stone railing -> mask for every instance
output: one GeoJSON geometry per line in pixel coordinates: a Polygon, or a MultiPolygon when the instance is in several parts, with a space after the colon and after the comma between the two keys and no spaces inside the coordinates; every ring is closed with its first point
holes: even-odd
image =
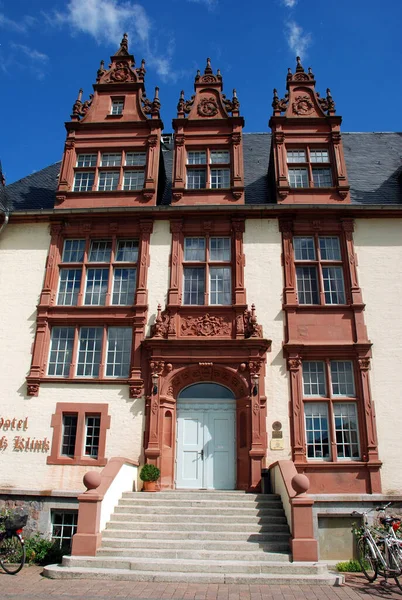
{"type": "Polygon", "coordinates": [[[73,536],[72,555],[79,556],[95,556],[97,549],[101,546],[102,532],[123,492],[132,491],[136,484],[139,462],[128,459],[116,457],[110,459],[101,472],[93,471],[87,472],[84,477],[84,484],[87,490],[78,496],[79,505],[78,514],[77,533],[73,536]]]}
{"type": "Polygon", "coordinates": [[[306,475],[298,474],[293,462],[289,460],[282,460],[275,463],[270,466],[271,481],[273,492],[280,495],[291,532],[291,548],[293,561],[318,561],[318,545],[317,541],[314,537],[313,524],[313,512],[312,508],[314,503],[313,499],[306,494],[309,487],[309,481],[306,475]]]}

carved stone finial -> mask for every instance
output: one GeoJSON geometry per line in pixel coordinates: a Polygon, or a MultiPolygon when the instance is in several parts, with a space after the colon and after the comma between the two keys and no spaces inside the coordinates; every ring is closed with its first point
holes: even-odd
{"type": "Polygon", "coordinates": [[[218,69],[217,72],[217,77],[221,79],[222,77],[220,69],[218,69]]]}
{"type": "Polygon", "coordinates": [[[245,338],[256,337],[263,337],[262,326],[258,324],[256,313],[255,305],[252,303],[251,311],[246,309],[244,313],[244,324],[245,338]]]}
{"type": "Polygon", "coordinates": [[[127,33],[124,33],[120,45],[120,49],[123,49],[127,51],[128,53],[128,37],[127,33]]]}
{"type": "Polygon", "coordinates": [[[155,86],[155,94],[151,107],[151,114],[155,117],[159,117],[159,115],[161,104],[159,98],[159,87],[155,86]]]}
{"type": "Polygon", "coordinates": [[[213,72],[211,66],[211,59],[209,58],[207,58],[207,63],[206,67],[204,71],[204,74],[212,74],[213,72]]]}
{"type": "Polygon", "coordinates": [[[304,74],[304,69],[301,63],[301,60],[299,56],[297,56],[296,59],[297,61],[296,72],[303,72],[304,74]]]}

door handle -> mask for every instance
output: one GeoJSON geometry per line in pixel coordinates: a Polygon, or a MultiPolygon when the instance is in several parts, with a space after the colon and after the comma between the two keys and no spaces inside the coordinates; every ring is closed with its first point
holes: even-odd
{"type": "Polygon", "coordinates": [[[204,460],[204,451],[202,448],[200,452],[201,460],[204,460]]]}

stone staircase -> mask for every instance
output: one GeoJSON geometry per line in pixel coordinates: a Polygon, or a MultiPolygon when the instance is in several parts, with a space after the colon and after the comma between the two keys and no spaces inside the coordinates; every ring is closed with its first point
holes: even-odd
{"type": "Polygon", "coordinates": [[[298,584],[303,583],[325,585],[339,583],[339,575],[329,574],[325,563],[292,563],[289,551],[289,530],[280,496],[248,494],[240,491],[221,492],[217,491],[169,491],[156,493],[124,493],[102,536],[102,544],[95,557],[64,556],[62,566],[52,565],[44,568],[44,575],[53,578],[97,578],[140,581],[268,584],[298,584]]]}

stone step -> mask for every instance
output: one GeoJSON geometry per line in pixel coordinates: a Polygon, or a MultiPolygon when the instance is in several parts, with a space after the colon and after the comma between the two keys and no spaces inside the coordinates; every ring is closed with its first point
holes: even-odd
{"type": "Polygon", "coordinates": [[[64,556],[62,565],[89,568],[102,568],[125,569],[156,572],[163,571],[173,571],[185,573],[219,573],[280,574],[314,574],[319,575],[326,572],[328,566],[324,563],[289,563],[282,561],[259,561],[251,562],[243,560],[206,560],[196,559],[192,560],[159,558],[155,558],[150,561],[148,558],[110,557],[101,556],[93,557],[76,557],[64,556]]]}
{"type": "Polygon", "coordinates": [[[287,544],[289,539],[289,532],[284,532],[269,533],[264,536],[268,539],[259,542],[233,539],[228,540],[193,538],[191,539],[179,537],[175,539],[166,536],[161,536],[158,532],[154,532],[154,537],[144,539],[140,532],[129,532],[108,530],[104,532],[102,537],[104,546],[110,547],[155,548],[165,549],[169,548],[176,549],[217,550],[233,550],[245,552],[254,551],[260,547],[262,551],[270,549],[276,543],[287,544]]]}
{"type": "Polygon", "coordinates": [[[259,525],[266,525],[278,523],[286,523],[286,518],[282,511],[277,515],[255,515],[251,514],[245,515],[228,515],[222,511],[222,513],[194,514],[185,515],[181,514],[172,514],[168,513],[164,514],[148,512],[144,513],[115,511],[111,516],[111,521],[128,521],[134,523],[143,522],[164,523],[189,524],[194,523],[194,524],[207,522],[210,523],[240,524],[259,525]]]}
{"type": "MultiPolygon", "coordinates": [[[[110,524],[108,525],[109,529],[105,530],[102,535],[106,537],[108,532],[114,537],[130,538],[131,536],[134,538],[140,537],[147,540],[198,540],[213,541],[217,540],[230,541],[234,542],[238,541],[254,543],[263,543],[272,541],[273,536],[272,532],[252,533],[247,527],[244,531],[240,531],[233,525],[233,531],[222,530],[218,525],[215,530],[210,530],[198,531],[191,527],[185,531],[176,529],[172,530],[168,529],[155,531],[151,523],[148,523],[149,529],[140,529],[127,530],[125,527],[120,530],[114,529],[110,529],[110,524]]],[[[287,531],[287,538],[289,534],[287,531]]]]}
{"type": "Polygon", "coordinates": [[[147,559],[152,562],[156,559],[175,560],[173,559],[212,561],[239,561],[256,563],[273,561],[280,560],[282,555],[280,550],[283,550],[283,555],[286,560],[280,562],[289,562],[289,546],[285,541],[283,544],[277,542],[268,549],[259,549],[255,551],[216,550],[218,549],[203,550],[199,548],[190,549],[186,547],[179,549],[170,548],[166,549],[157,549],[152,546],[148,548],[137,548],[123,545],[120,547],[102,547],[97,553],[97,558],[107,557],[112,558],[123,558],[133,561],[147,559]]]}
{"type": "Polygon", "coordinates": [[[138,510],[145,507],[154,509],[166,507],[172,509],[176,508],[181,509],[183,508],[190,509],[194,508],[201,509],[207,508],[217,510],[224,510],[229,508],[237,510],[244,509],[250,510],[273,509],[282,510],[282,504],[280,500],[270,500],[254,502],[245,501],[215,500],[173,500],[167,499],[147,501],[142,494],[141,499],[123,498],[118,502],[118,506],[133,507],[138,510]]]}
{"type": "Polygon", "coordinates": [[[182,506],[173,507],[169,505],[163,506],[150,506],[146,503],[140,507],[133,505],[119,505],[115,509],[115,513],[149,514],[154,515],[157,511],[157,515],[177,515],[182,516],[189,515],[200,516],[216,515],[217,511],[221,514],[229,518],[245,516],[276,516],[283,515],[283,509],[280,504],[273,508],[257,508],[253,506],[249,508],[235,507],[227,507],[217,508],[209,505],[188,507],[182,506]]]}
{"type": "Polygon", "coordinates": [[[156,573],[148,571],[132,571],[128,569],[115,569],[83,568],[71,566],[47,565],[43,571],[43,575],[52,579],[97,579],[123,581],[138,581],[184,583],[199,583],[265,585],[341,585],[344,581],[344,575],[326,572],[320,575],[300,574],[246,574],[216,573],[190,573],[161,571],[156,573]]]}
{"type": "Polygon", "coordinates": [[[233,491],[209,490],[184,490],[180,491],[173,490],[169,491],[163,491],[154,493],[134,492],[124,492],[122,497],[135,499],[144,498],[151,502],[163,499],[168,499],[174,501],[182,499],[187,500],[216,501],[220,500],[235,501],[246,501],[251,502],[280,500],[280,495],[276,494],[255,494],[237,490],[233,491]]]}
{"type": "MultiPolygon", "coordinates": [[[[107,528],[134,528],[138,530],[145,529],[169,530],[176,529],[184,531],[192,530],[205,531],[217,531],[222,530],[229,531],[237,531],[241,532],[248,531],[252,533],[265,532],[272,531],[271,526],[277,524],[265,519],[261,520],[240,520],[236,522],[217,516],[211,516],[207,520],[187,520],[183,523],[183,519],[179,517],[162,520],[156,514],[154,520],[148,517],[146,520],[137,516],[130,519],[129,515],[123,514],[121,515],[113,515],[112,520],[107,524],[107,528]]],[[[286,520],[284,517],[280,519],[280,524],[286,525],[286,520]]]]}

